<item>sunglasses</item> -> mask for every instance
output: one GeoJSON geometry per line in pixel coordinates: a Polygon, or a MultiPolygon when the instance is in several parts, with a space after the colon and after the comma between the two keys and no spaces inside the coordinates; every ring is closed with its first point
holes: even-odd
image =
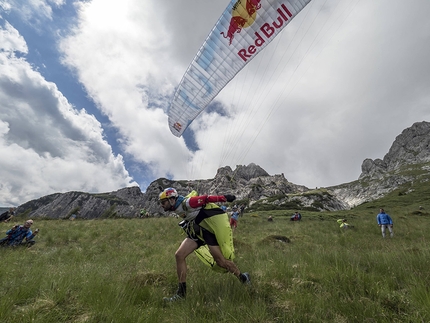
{"type": "Polygon", "coordinates": [[[166,202],[170,202],[169,201],[168,199],[164,199],[160,201],[160,203],[163,207],[166,203],[166,202]]]}

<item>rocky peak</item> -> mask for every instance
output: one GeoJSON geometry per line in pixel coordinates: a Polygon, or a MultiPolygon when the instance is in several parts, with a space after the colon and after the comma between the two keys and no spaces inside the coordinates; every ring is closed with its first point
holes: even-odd
{"type": "Polygon", "coordinates": [[[423,121],[415,123],[410,127],[404,130],[396,138],[388,152],[383,159],[365,159],[362,164],[362,172],[358,180],[353,182],[339,185],[329,188],[332,194],[345,203],[352,207],[368,201],[377,199],[391,192],[406,183],[413,181],[414,177],[409,174],[402,171],[402,167],[412,165],[416,165],[424,171],[429,167],[425,163],[430,162],[430,122],[423,121]],[[424,164],[420,167],[419,164],[424,164]]]}
{"type": "Polygon", "coordinates": [[[230,166],[224,166],[226,167],[222,167],[217,170],[217,174],[216,174],[215,178],[219,178],[228,176],[232,176],[233,172],[230,166]]]}
{"type": "Polygon", "coordinates": [[[389,171],[394,170],[403,165],[424,163],[430,161],[430,122],[416,122],[409,128],[405,129],[395,140],[389,151],[384,157],[384,161],[387,165],[387,170],[389,171]]]}
{"type": "Polygon", "coordinates": [[[384,175],[387,171],[392,171],[397,169],[403,165],[416,164],[428,162],[430,161],[430,122],[423,121],[415,123],[410,127],[402,131],[396,138],[388,152],[384,157],[383,160],[379,159],[365,159],[362,164],[362,173],[359,178],[360,179],[367,177],[374,177],[379,178],[384,175]]]}
{"type": "Polygon", "coordinates": [[[248,181],[254,178],[269,176],[270,176],[264,169],[257,165],[253,163],[252,163],[247,166],[239,165],[237,165],[235,170],[234,173],[234,177],[238,179],[240,178],[243,179],[248,180],[248,181]]]}
{"type": "Polygon", "coordinates": [[[227,166],[219,168],[215,177],[216,180],[227,177],[237,179],[235,180],[243,179],[248,181],[255,178],[261,177],[270,176],[263,168],[251,162],[248,166],[242,165],[237,165],[235,170],[233,171],[230,166],[227,166]]]}

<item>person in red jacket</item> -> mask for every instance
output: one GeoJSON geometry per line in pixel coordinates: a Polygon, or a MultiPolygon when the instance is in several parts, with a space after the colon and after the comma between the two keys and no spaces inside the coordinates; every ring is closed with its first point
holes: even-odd
{"type": "Polygon", "coordinates": [[[209,195],[197,196],[197,192],[193,192],[186,197],[180,196],[174,188],[168,188],[159,194],[159,200],[161,205],[166,212],[170,211],[174,212],[184,220],[179,225],[183,228],[187,235],[177,250],[175,254],[177,274],[179,282],[177,292],[171,297],[164,298],[165,301],[171,302],[185,298],[186,294],[186,282],[187,268],[186,259],[192,252],[200,250],[200,247],[207,246],[209,250],[211,259],[205,259],[210,265],[215,270],[233,273],[243,284],[250,284],[250,275],[247,273],[242,273],[233,261],[234,257],[233,237],[229,222],[228,215],[215,203],[224,202],[231,202],[235,200],[235,195],[227,195],[213,196],[209,195]]]}

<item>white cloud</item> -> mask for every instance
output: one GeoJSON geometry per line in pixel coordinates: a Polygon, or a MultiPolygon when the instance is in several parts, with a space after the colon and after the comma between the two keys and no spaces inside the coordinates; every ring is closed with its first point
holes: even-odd
{"type": "Polygon", "coordinates": [[[9,0],[4,2],[5,8],[6,6],[9,10],[18,9],[14,11],[22,17],[23,22],[30,24],[36,27],[41,23],[47,19],[50,20],[52,19],[52,9],[51,4],[58,6],[65,3],[61,0],[56,1],[34,0],[27,1],[15,0],[9,0]]]}
{"type": "Polygon", "coordinates": [[[80,81],[84,84],[87,91],[91,97],[119,130],[122,137],[123,149],[137,160],[150,164],[153,168],[153,174],[163,174],[174,171],[173,159],[169,156],[179,154],[187,160],[188,153],[183,142],[171,136],[167,126],[167,117],[164,112],[167,108],[166,95],[173,93],[173,77],[179,78],[183,71],[172,63],[169,47],[170,33],[161,14],[159,20],[154,20],[159,7],[150,2],[131,1],[122,5],[115,1],[94,1],[81,5],[79,24],[71,35],[61,43],[61,47],[65,54],[64,62],[76,70],[80,81]]]}
{"type": "MultiPolygon", "coordinates": [[[[5,12],[9,12],[11,10],[11,6],[10,3],[9,3],[6,1],[0,1],[0,8],[5,12]]],[[[2,17],[0,14],[0,18],[2,17]]]]}
{"type": "MultiPolygon", "coordinates": [[[[400,96],[401,87],[416,88],[413,78],[423,70],[428,70],[428,64],[423,55],[430,51],[423,40],[428,38],[428,29],[421,28],[421,24],[428,25],[424,8],[429,6],[423,1],[414,2],[410,8],[403,8],[402,24],[416,24],[407,28],[399,24],[399,2],[333,1],[327,4],[316,0],[289,26],[287,31],[240,74],[217,98],[230,110],[230,118],[204,114],[192,124],[200,150],[194,154],[187,151],[182,140],[172,137],[167,129],[165,116],[162,110],[167,108],[168,100],[160,100],[154,109],[148,95],[159,97],[171,94],[190,61],[228,1],[215,4],[205,1],[194,1],[186,4],[168,1],[125,2],[95,0],[82,6],[80,23],[73,35],[64,41],[62,48],[66,55],[65,62],[77,69],[79,78],[93,98],[110,118],[123,136],[124,150],[137,159],[151,164],[154,178],[171,172],[176,178],[213,177],[219,166],[258,163],[270,173],[284,173],[291,181],[311,186],[332,185],[358,178],[361,162],[367,157],[382,158],[397,134],[417,120],[429,117],[428,113],[422,113],[429,96],[423,93],[400,96]],[[422,46],[423,52],[412,50],[418,45],[422,46]],[[413,104],[418,96],[421,103],[420,107],[413,104]],[[398,80],[409,75],[411,79],[398,80]]],[[[422,72],[422,82],[428,83],[422,72]]]]}
{"type": "Polygon", "coordinates": [[[56,8],[57,6],[57,8],[62,6],[66,4],[66,0],[49,0],[46,2],[53,4],[56,8]]]}
{"type": "Polygon", "coordinates": [[[0,38],[1,50],[8,53],[8,55],[14,55],[14,51],[20,52],[26,54],[28,50],[25,40],[23,38],[16,29],[7,22],[6,21],[4,29],[0,29],[0,38]]]}
{"type": "Polygon", "coordinates": [[[103,138],[103,131],[99,122],[84,110],[77,110],[71,106],[53,83],[48,82],[23,59],[15,57],[13,50],[25,51],[25,44],[22,38],[10,25],[6,25],[6,29],[1,30],[0,37],[9,41],[1,42],[0,61],[0,149],[2,157],[0,161],[0,176],[1,180],[0,199],[1,203],[7,205],[16,205],[47,194],[72,190],[95,192],[115,190],[130,185],[132,180],[124,166],[122,156],[114,156],[111,148],[103,138]]]}

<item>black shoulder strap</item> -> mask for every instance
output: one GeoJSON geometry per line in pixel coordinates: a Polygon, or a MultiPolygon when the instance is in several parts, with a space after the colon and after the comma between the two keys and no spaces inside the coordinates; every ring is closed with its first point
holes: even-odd
{"type": "Polygon", "coordinates": [[[212,208],[208,209],[202,208],[195,219],[195,222],[198,224],[203,220],[206,218],[212,217],[212,216],[220,214],[225,213],[221,208],[212,208]]]}

